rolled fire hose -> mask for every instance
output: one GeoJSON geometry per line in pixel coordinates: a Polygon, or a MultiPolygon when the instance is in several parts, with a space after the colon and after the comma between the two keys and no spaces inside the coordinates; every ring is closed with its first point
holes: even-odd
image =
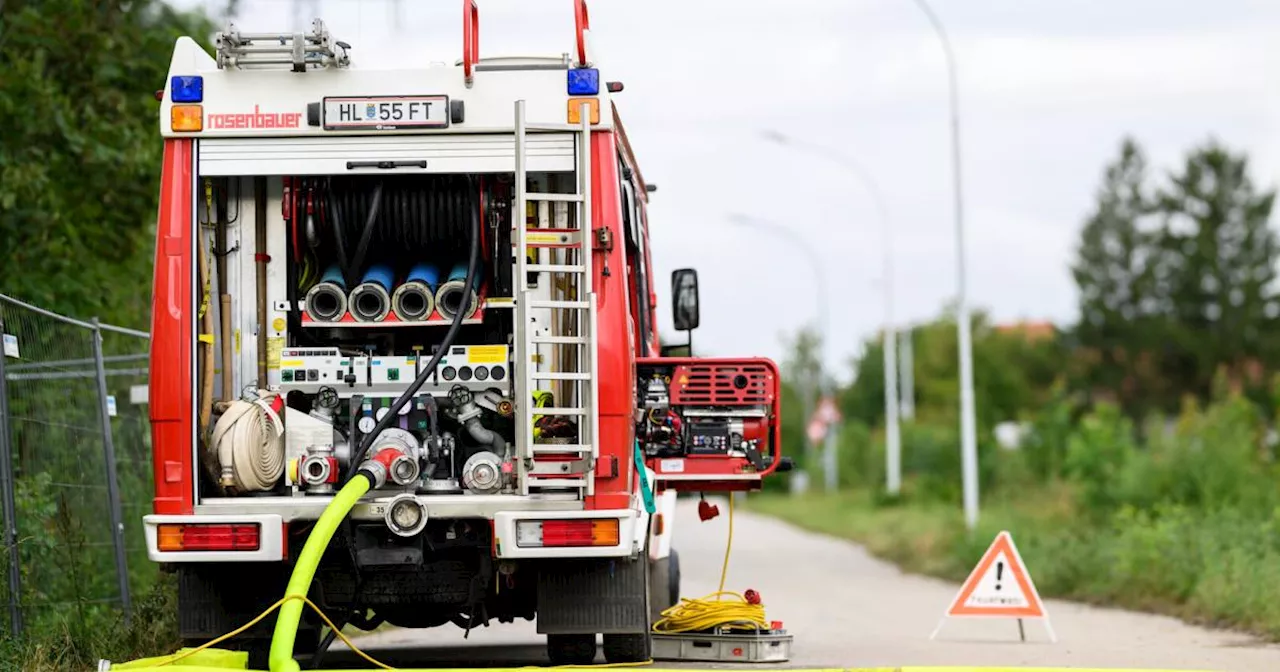
{"type": "Polygon", "coordinates": [[[445,282],[441,284],[436,293],[436,306],[439,313],[446,319],[450,319],[462,310],[464,318],[470,318],[478,308],[478,292],[481,282],[482,275],[478,268],[470,288],[466,288],[467,265],[461,263],[453,266],[449,273],[445,282]]]}
{"type": "Polygon", "coordinates": [[[388,264],[373,264],[366,272],[359,283],[351,292],[348,298],[349,310],[357,322],[377,322],[385,319],[390,311],[391,305],[390,289],[394,282],[394,273],[388,264]]]}
{"type": "Polygon", "coordinates": [[[411,268],[404,282],[395,291],[392,297],[392,310],[401,321],[421,321],[429,319],[435,308],[435,290],[439,284],[440,272],[439,267],[426,263],[419,263],[411,268]]]}
{"type": "Polygon", "coordinates": [[[306,306],[305,311],[310,318],[319,322],[335,322],[340,320],[347,311],[348,301],[345,282],[342,271],[339,265],[335,263],[327,268],[318,282],[308,290],[305,299],[306,306]]]}
{"type": "Polygon", "coordinates": [[[231,403],[227,411],[222,414],[214,428],[212,442],[216,449],[221,469],[220,481],[223,486],[241,491],[263,491],[272,489],[282,476],[285,463],[283,440],[283,426],[278,413],[271,405],[280,398],[276,395],[263,392],[261,397],[255,401],[237,400],[231,403]]]}

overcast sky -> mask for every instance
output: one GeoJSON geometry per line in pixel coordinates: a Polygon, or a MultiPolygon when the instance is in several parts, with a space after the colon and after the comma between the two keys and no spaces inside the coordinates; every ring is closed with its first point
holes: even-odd
{"type": "MultiPolygon", "coordinates": [[[[786,227],[813,248],[829,284],[830,358],[848,359],[884,322],[882,230],[872,198],[848,172],[817,157],[763,141],[760,133],[771,128],[855,160],[881,187],[893,227],[895,309],[900,323],[933,317],[957,293],[945,64],[938,41],[912,0],[595,0],[591,5],[592,41],[603,77],[627,84],[617,100],[647,181],[660,185],[651,206],[651,233],[665,331],[669,334],[669,272],[690,265],[700,270],[703,325],[694,340],[705,354],[783,356],[783,335],[818,317],[813,263],[793,241],[729,223],[727,213],[743,211],[786,227]]],[[[1280,140],[1280,2],[1264,0],[932,0],[951,35],[958,59],[970,301],[1003,321],[1044,318],[1067,324],[1075,319],[1075,290],[1067,267],[1103,168],[1125,134],[1134,134],[1159,169],[1172,168],[1186,149],[1212,136],[1251,155],[1255,180],[1275,184],[1280,140]]],[[[423,61],[455,61],[462,53],[459,1],[373,0],[301,1],[303,8],[315,7],[337,37],[351,43],[357,66],[407,67],[423,61]]],[[[569,52],[574,34],[570,0],[481,0],[481,56],[569,52]]],[[[292,24],[294,0],[242,0],[238,26],[246,30],[288,29],[292,24]]]]}

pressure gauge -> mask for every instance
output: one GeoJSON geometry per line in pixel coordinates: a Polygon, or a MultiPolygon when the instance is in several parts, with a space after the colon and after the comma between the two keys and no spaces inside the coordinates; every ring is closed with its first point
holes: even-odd
{"type": "Polygon", "coordinates": [[[373,430],[376,424],[374,417],[365,416],[360,418],[357,425],[358,429],[363,433],[368,434],[373,430]]]}
{"type": "Polygon", "coordinates": [[[413,407],[413,403],[406,403],[402,405],[397,415],[403,416],[407,415],[411,411],[413,407]]]}
{"type": "Polygon", "coordinates": [[[387,414],[390,408],[384,407],[380,407],[376,412],[375,416],[378,421],[381,421],[387,414]]]}

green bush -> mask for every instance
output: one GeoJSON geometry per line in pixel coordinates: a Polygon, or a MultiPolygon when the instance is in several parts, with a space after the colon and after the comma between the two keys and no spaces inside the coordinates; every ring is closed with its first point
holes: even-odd
{"type": "Polygon", "coordinates": [[[860,540],[873,552],[912,569],[956,580],[963,579],[999,530],[1011,531],[1043,594],[1167,613],[1192,620],[1243,628],[1280,640],[1280,492],[1280,480],[1272,449],[1264,442],[1265,415],[1246,397],[1228,393],[1204,408],[1189,403],[1175,422],[1151,417],[1141,431],[1113,405],[1098,405],[1073,422],[1076,408],[1061,396],[1030,422],[1030,437],[1019,450],[996,450],[985,436],[980,446],[983,511],[977,531],[967,534],[961,521],[959,438],[952,424],[907,423],[903,425],[904,498],[887,507],[878,494],[883,491],[883,433],[855,424],[845,431],[841,444],[842,485],[849,489],[837,497],[764,498],[753,505],[807,527],[860,540]]]}
{"type": "Polygon", "coordinates": [[[1117,505],[1117,486],[1127,462],[1136,455],[1137,448],[1134,439],[1132,422],[1122,414],[1118,407],[1103,404],[1082,419],[1077,430],[1068,438],[1065,468],[1067,475],[1080,485],[1080,493],[1085,511],[1106,513],[1117,505]]]}

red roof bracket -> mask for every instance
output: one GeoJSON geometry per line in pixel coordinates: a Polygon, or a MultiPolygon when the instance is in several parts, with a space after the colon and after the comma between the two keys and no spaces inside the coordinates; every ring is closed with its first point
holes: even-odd
{"type": "Polygon", "coordinates": [[[476,0],[463,0],[463,53],[464,80],[467,87],[471,86],[473,82],[473,69],[479,58],[479,12],[476,0]]]}
{"type": "Polygon", "coordinates": [[[575,18],[576,40],[579,67],[585,67],[589,65],[586,52],[585,31],[590,30],[588,8],[587,10],[586,0],[576,0],[575,5],[575,18]]]}

